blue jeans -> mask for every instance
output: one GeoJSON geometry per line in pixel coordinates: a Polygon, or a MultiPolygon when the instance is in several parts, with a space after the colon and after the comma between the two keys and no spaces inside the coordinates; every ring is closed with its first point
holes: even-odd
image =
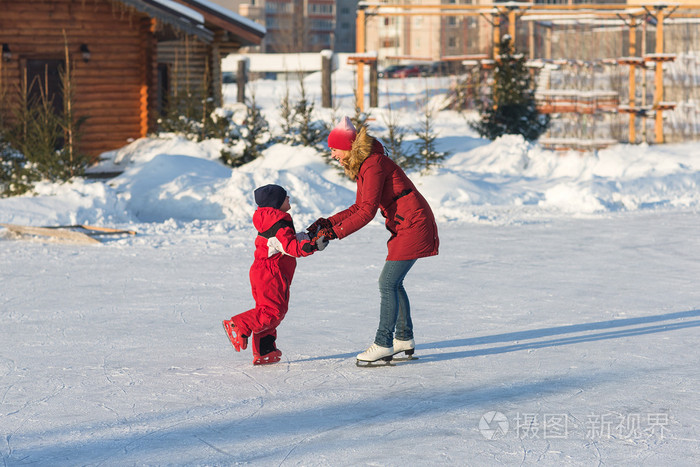
{"type": "Polygon", "coordinates": [[[410,313],[409,299],[403,286],[403,280],[417,260],[417,259],[401,261],[386,261],[379,278],[380,304],[380,320],[374,343],[383,347],[392,347],[394,330],[396,331],[396,338],[400,340],[409,340],[413,338],[413,328],[410,313]]]}

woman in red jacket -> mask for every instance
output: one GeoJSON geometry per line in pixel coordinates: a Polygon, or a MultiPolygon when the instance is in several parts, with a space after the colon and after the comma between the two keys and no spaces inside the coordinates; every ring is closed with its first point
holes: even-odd
{"type": "Polygon", "coordinates": [[[356,201],[352,206],[326,219],[321,217],[308,228],[309,232],[330,239],[347,237],[369,223],[375,216],[378,209],[386,220],[385,224],[391,235],[387,243],[388,255],[379,279],[380,301],[380,321],[373,345],[366,351],[357,356],[358,362],[373,362],[381,359],[389,361],[393,355],[403,352],[410,357],[415,347],[409,300],[403,285],[403,280],[418,258],[437,255],[439,243],[436,223],[430,206],[401,168],[385,155],[383,146],[378,140],[368,134],[365,125],[357,131],[347,116],[330,132],[328,142],[333,158],[339,161],[348,177],[357,183],[356,201]]]}

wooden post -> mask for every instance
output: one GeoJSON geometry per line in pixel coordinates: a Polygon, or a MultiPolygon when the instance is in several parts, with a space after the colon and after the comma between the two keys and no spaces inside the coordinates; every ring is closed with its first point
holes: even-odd
{"type": "Polygon", "coordinates": [[[509,34],[511,38],[511,43],[513,46],[513,50],[515,49],[516,37],[516,11],[517,7],[509,8],[508,17],[508,28],[509,34]]]}
{"type": "MultiPolygon", "coordinates": [[[[648,87],[647,80],[647,72],[646,61],[642,65],[642,81],[641,104],[642,108],[646,108],[647,103],[646,99],[648,87]]],[[[642,21],[641,50],[641,55],[643,58],[646,54],[647,31],[647,21],[642,21]]],[[[646,110],[642,115],[641,119],[642,135],[642,142],[648,143],[647,117],[646,110]]]]}
{"type": "Polygon", "coordinates": [[[322,104],[323,108],[332,108],[332,66],[333,52],[330,50],[325,50],[321,52],[322,77],[321,82],[322,104]]]}
{"type": "Polygon", "coordinates": [[[500,13],[497,9],[493,14],[493,27],[492,25],[493,31],[493,60],[497,61],[500,54],[500,13]]]}
{"type": "Polygon", "coordinates": [[[378,107],[378,71],[377,60],[371,60],[369,66],[370,64],[370,78],[369,76],[370,84],[370,107],[374,108],[378,107]]]}
{"type": "Polygon", "coordinates": [[[221,60],[220,45],[222,41],[222,32],[217,32],[211,45],[210,51],[211,73],[211,81],[213,98],[215,107],[221,107],[223,103],[222,90],[222,79],[221,60]]]}
{"type": "MultiPolygon", "coordinates": [[[[663,110],[661,110],[660,105],[663,101],[664,96],[663,79],[663,61],[657,61],[655,71],[655,83],[654,106],[656,107],[655,124],[656,142],[660,144],[664,142],[663,127],[663,110]]],[[[663,54],[664,48],[663,24],[664,16],[664,5],[658,5],[656,15],[657,24],[656,25],[656,54],[663,54]]]]}
{"type": "MultiPolygon", "coordinates": [[[[636,66],[633,61],[629,66],[629,105],[630,109],[629,118],[629,144],[635,144],[636,140],[636,117],[635,110],[636,88],[636,66]]],[[[630,57],[636,56],[636,20],[633,15],[630,18],[629,41],[629,53],[630,57]]]]}
{"type": "MultiPolygon", "coordinates": [[[[357,10],[356,25],[356,53],[361,54],[365,53],[365,9],[361,7],[357,10]]],[[[360,112],[364,111],[364,64],[361,60],[357,60],[357,79],[356,100],[357,106],[360,112]]]]}
{"type": "Polygon", "coordinates": [[[238,62],[237,67],[236,84],[237,82],[237,103],[245,103],[245,88],[247,80],[247,58],[241,57],[238,62]]]}
{"type": "Polygon", "coordinates": [[[156,44],[155,40],[156,20],[151,18],[144,18],[141,23],[141,28],[142,45],[140,54],[141,58],[141,79],[139,103],[139,137],[146,137],[148,133],[154,126],[154,113],[153,113],[155,101],[156,61],[156,44]]]}

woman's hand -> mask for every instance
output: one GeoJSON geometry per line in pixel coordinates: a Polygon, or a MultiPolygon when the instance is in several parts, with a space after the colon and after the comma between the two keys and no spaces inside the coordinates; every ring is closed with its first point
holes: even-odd
{"type": "Polygon", "coordinates": [[[327,227],[329,228],[323,228],[318,232],[317,237],[320,238],[324,238],[324,236],[327,241],[338,238],[332,227],[327,227]]]}
{"type": "Polygon", "coordinates": [[[326,218],[321,217],[313,223],[306,229],[310,237],[312,238],[316,237],[320,230],[329,228],[332,229],[332,223],[326,218]]]}

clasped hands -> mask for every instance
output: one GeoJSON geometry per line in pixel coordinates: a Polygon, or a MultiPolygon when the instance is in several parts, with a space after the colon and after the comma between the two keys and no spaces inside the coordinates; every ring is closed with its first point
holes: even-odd
{"type": "Polygon", "coordinates": [[[310,237],[319,250],[323,250],[331,239],[337,239],[337,236],[333,229],[332,223],[327,218],[319,218],[306,229],[310,237]]]}

